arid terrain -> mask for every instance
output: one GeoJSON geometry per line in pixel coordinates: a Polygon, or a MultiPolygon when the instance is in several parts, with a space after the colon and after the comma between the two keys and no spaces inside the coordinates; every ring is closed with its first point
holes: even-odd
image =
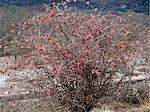
{"type": "Polygon", "coordinates": [[[58,0],[55,2],[52,0],[44,0],[44,3],[40,0],[31,1],[19,0],[21,1],[16,0],[13,2],[10,0],[0,0],[0,112],[150,112],[150,30],[150,26],[148,6],[149,2],[142,0],[121,0],[102,0],[98,1],[86,0],[58,0]]]}

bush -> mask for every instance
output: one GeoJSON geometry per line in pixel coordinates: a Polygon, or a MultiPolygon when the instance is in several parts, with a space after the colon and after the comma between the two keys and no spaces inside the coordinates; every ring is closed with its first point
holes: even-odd
{"type": "Polygon", "coordinates": [[[111,96],[117,89],[123,81],[125,77],[132,74],[133,65],[129,63],[137,56],[139,52],[138,47],[140,47],[140,42],[138,36],[139,29],[139,25],[131,21],[125,19],[117,15],[113,14],[95,14],[97,15],[73,12],[66,10],[62,12],[57,11],[52,9],[43,14],[40,14],[30,19],[29,19],[19,26],[18,35],[19,33],[17,44],[21,48],[27,48],[31,50],[31,53],[22,55],[21,60],[17,67],[23,68],[44,67],[48,72],[47,76],[53,78],[56,82],[54,87],[61,93],[56,95],[61,105],[68,106],[72,112],[89,112],[95,105],[99,101],[105,97],[111,96]],[[118,79],[118,73],[121,74],[118,79]]]}

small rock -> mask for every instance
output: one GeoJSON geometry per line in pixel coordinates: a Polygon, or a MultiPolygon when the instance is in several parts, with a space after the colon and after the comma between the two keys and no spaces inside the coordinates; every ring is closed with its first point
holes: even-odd
{"type": "Polygon", "coordinates": [[[93,108],[91,112],[114,112],[114,111],[107,109],[94,108],[94,110],[93,108]]]}

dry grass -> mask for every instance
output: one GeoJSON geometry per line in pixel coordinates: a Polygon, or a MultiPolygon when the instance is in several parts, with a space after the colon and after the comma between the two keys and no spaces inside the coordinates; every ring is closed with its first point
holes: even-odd
{"type": "Polygon", "coordinates": [[[149,112],[150,110],[150,98],[149,101],[144,103],[145,104],[141,104],[140,107],[143,111],[148,111],[149,112]]]}

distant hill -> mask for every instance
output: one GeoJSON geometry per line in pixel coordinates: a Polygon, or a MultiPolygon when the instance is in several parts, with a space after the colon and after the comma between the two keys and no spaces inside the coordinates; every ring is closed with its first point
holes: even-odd
{"type": "Polygon", "coordinates": [[[0,4],[3,5],[3,4],[12,5],[21,5],[19,6],[26,5],[34,5],[44,3],[48,3],[51,1],[49,0],[0,0],[0,4]]]}
{"type": "MultiPolygon", "coordinates": [[[[99,10],[108,11],[106,10],[111,11],[123,11],[125,12],[129,10],[136,12],[147,14],[149,15],[150,8],[149,10],[150,4],[150,0],[87,0],[90,1],[90,5],[94,8],[97,8],[99,10]]],[[[72,2],[70,3],[72,7],[75,7],[79,9],[90,9],[90,7],[84,3],[80,1],[75,3],[72,2]]]]}
{"type": "MultiPolygon", "coordinates": [[[[149,13],[150,0],[84,0],[85,1],[89,1],[91,6],[99,9],[100,10],[112,10],[119,11],[117,10],[124,11],[125,11],[129,9],[130,10],[137,12],[141,12],[146,14],[150,14],[149,13]]],[[[0,5],[6,4],[13,5],[17,5],[21,6],[26,5],[35,5],[45,3],[49,4],[53,2],[53,1],[56,2],[60,2],[65,0],[0,0],[0,5]]],[[[86,2],[82,2],[82,0],[75,0],[78,2],[74,3],[73,0],[69,0],[73,2],[71,2],[68,4],[72,7],[83,10],[84,9],[88,9],[92,8],[90,7],[89,6],[84,3],[86,2]]]]}

